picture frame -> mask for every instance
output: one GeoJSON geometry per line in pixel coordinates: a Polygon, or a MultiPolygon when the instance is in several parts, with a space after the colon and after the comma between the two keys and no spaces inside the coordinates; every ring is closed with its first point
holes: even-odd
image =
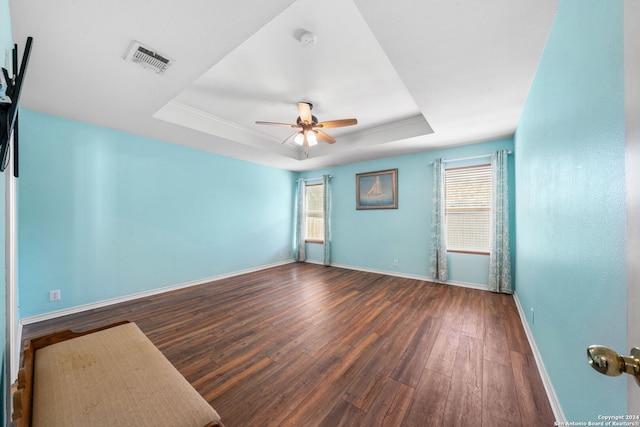
{"type": "Polygon", "coordinates": [[[356,210],[379,209],[398,209],[398,169],[389,169],[385,170],[356,174],[356,210]]]}

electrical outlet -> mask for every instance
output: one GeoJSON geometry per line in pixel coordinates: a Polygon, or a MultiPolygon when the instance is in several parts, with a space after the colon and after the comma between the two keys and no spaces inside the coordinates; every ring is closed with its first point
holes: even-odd
{"type": "Polygon", "coordinates": [[[49,294],[49,301],[57,301],[61,299],[61,292],[58,288],[58,290],[51,290],[49,294]]]}
{"type": "Polygon", "coordinates": [[[393,261],[393,265],[394,267],[398,267],[399,265],[399,263],[397,259],[394,259],[393,261]]]}

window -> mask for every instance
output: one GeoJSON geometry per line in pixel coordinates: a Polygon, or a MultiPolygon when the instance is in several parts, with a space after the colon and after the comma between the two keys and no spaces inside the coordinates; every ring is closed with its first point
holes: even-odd
{"type": "Polygon", "coordinates": [[[306,185],[306,198],[305,202],[306,220],[306,232],[305,241],[307,242],[324,243],[324,185],[320,184],[306,185]]]}
{"type": "Polygon", "coordinates": [[[491,165],[480,165],[467,167],[445,169],[445,216],[447,243],[448,251],[470,253],[489,254],[490,248],[490,238],[491,190],[491,165]]]}

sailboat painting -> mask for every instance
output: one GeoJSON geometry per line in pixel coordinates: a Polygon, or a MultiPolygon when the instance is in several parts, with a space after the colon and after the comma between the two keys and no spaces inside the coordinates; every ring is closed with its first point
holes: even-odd
{"type": "Polygon", "coordinates": [[[356,209],[398,209],[397,180],[398,169],[387,170],[365,173],[356,174],[356,209]]]}

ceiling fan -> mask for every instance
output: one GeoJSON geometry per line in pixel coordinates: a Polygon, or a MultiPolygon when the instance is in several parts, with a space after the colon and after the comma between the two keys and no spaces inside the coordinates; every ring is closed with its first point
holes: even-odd
{"type": "Polygon", "coordinates": [[[282,126],[300,129],[283,141],[283,143],[293,138],[293,142],[305,148],[305,154],[308,156],[307,148],[316,144],[319,139],[330,144],[336,143],[335,139],[321,129],[333,128],[356,125],[358,120],[354,118],[319,122],[317,117],[311,114],[312,104],[308,102],[298,102],[298,109],[299,116],[294,124],[260,121],[256,121],[255,124],[282,126]]]}

